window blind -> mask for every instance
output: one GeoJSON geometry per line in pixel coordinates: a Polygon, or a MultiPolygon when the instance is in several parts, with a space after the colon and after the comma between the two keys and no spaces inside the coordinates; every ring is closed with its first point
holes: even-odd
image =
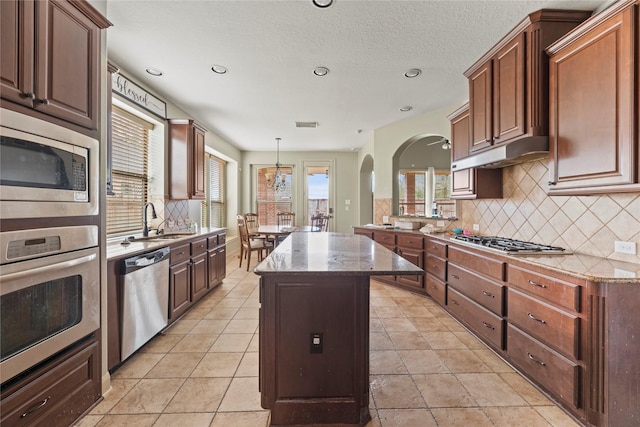
{"type": "Polygon", "coordinates": [[[202,204],[202,225],[205,227],[225,227],[225,194],[224,190],[225,186],[225,174],[226,162],[210,154],[206,154],[206,169],[208,177],[207,182],[206,197],[202,204]]]}
{"type": "Polygon", "coordinates": [[[125,111],[114,106],[112,114],[112,169],[113,195],[107,196],[107,235],[141,231],[143,227],[143,207],[147,200],[149,131],[153,129],[153,125],[125,111]]]}

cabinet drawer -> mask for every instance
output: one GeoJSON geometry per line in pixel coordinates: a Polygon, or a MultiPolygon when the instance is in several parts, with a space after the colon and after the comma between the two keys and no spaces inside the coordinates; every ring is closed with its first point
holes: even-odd
{"type": "Polygon", "coordinates": [[[373,231],[369,230],[365,230],[357,228],[354,229],[354,234],[361,235],[363,235],[371,239],[373,239],[373,231]]]}
{"type": "Polygon", "coordinates": [[[196,240],[190,243],[191,247],[191,255],[194,256],[202,254],[206,252],[207,250],[207,238],[201,238],[203,239],[196,240]]]}
{"type": "Polygon", "coordinates": [[[171,247],[170,256],[170,265],[174,265],[187,260],[190,258],[190,243],[179,245],[180,246],[171,247]]]}
{"type": "Polygon", "coordinates": [[[447,245],[434,239],[427,239],[426,246],[427,252],[435,256],[443,259],[447,257],[447,245]]]}
{"type": "Polygon", "coordinates": [[[448,252],[448,260],[475,272],[494,278],[500,281],[505,281],[505,262],[484,256],[449,245],[448,252]]]}
{"type": "Polygon", "coordinates": [[[508,269],[508,281],[510,285],[521,289],[529,293],[542,298],[554,304],[577,312],[581,311],[580,303],[581,293],[581,286],[577,284],[568,282],[552,276],[541,274],[515,266],[509,264],[508,269]]]}
{"type": "Polygon", "coordinates": [[[442,281],[446,281],[446,266],[447,262],[444,259],[438,258],[430,254],[427,254],[425,262],[425,268],[424,266],[425,271],[433,275],[442,281]]]}
{"type": "Polygon", "coordinates": [[[502,317],[497,316],[474,302],[470,299],[461,294],[451,287],[447,288],[447,308],[468,327],[477,333],[483,339],[496,348],[500,349],[504,349],[504,322],[502,317]]]}
{"type": "Polygon", "coordinates": [[[446,295],[447,285],[430,274],[426,274],[426,290],[430,297],[443,307],[446,306],[446,295]]]}
{"type": "Polygon", "coordinates": [[[215,236],[209,236],[207,239],[208,249],[212,249],[218,246],[218,235],[213,235],[215,236]]]}
{"type": "Polygon", "coordinates": [[[424,238],[420,236],[409,234],[403,234],[401,233],[397,235],[397,246],[406,247],[404,248],[423,249],[424,247],[424,238]]]}
{"type": "Polygon", "coordinates": [[[579,331],[580,319],[576,316],[555,308],[550,305],[510,288],[508,292],[508,316],[509,322],[514,324],[526,332],[558,351],[570,357],[579,359],[579,331]]]}
{"type": "Polygon", "coordinates": [[[3,394],[1,403],[2,409],[1,425],[14,426],[33,426],[70,425],[96,401],[100,395],[98,355],[99,351],[97,342],[93,341],[62,356],[45,370],[46,372],[23,385],[15,392],[7,395],[3,394]]]}
{"type": "Polygon", "coordinates": [[[374,241],[375,241],[386,246],[395,246],[396,240],[396,236],[394,233],[376,232],[374,234],[374,241]]]}
{"type": "Polygon", "coordinates": [[[223,233],[218,235],[218,245],[224,245],[226,242],[226,234],[223,233]]]}
{"type": "Polygon", "coordinates": [[[550,391],[557,397],[571,404],[575,407],[580,407],[578,396],[580,376],[580,369],[578,365],[513,326],[509,324],[507,330],[507,353],[511,362],[517,366],[536,382],[550,391]]]}
{"type": "Polygon", "coordinates": [[[496,314],[500,316],[504,316],[504,287],[501,283],[497,283],[466,270],[452,263],[449,262],[447,278],[448,284],[478,303],[496,314]]]}

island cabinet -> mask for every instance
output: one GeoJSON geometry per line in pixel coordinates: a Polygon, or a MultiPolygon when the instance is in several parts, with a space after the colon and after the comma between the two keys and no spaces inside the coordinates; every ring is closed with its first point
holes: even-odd
{"type": "Polygon", "coordinates": [[[501,352],[505,349],[505,323],[503,317],[505,313],[505,275],[506,263],[501,260],[486,256],[454,246],[449,245],[448,258],[447,290],[448,294],[446,307],[452,314],[480,336],[493,348],[501,352]]]}
{"type": "Polygon", "coordinates": [[[86,1],[54,1],[50,0],[34,1],[2,0],[0,4],[2,61],[0,67],[0,92],[3,107],[34,116],[97,137],[98,122],[100,115],[101,38],[101,30],[112,25],[86,1]]]}
{"type": "Polygon", "coordinates": [[[426,249],[425,268],[426,275],[425,279],[426,283],[426,291],[428,295],[442,306],[446,306],[447,290],[446,280],[447,262],[447,245],[443,242],[434,238],[426,237],[425,240],[426,249]]]}
{"type": "Polygon", "coordinates": [[[587,194],[640,191],[640,162],[637,126],[640,108],[638,108],[640,82],[637,77],[640,72],[638,6],[634,0],[616,2],[606,10],[595,16],[547,49],[550,56],[550,145],[549,194],[587,194]]]}
{"type": "Polygon", "coordinates": [[[474,153],[498,144],[506,143],[522,137],[543,136],[548,136],[548,59],[543,49],[589,17],[591,13],[585,11],[547,10],[543,9],[530,14],[498,43],[464,73],[469,82],[470,125],[470,152],[474,153]]]}
{"type": "Polygon", "coordinates": [[[169,124],[169,172],[167,176],[168,197],[172,199],[205,199],[205,129],[192,120],[170,119],[169,124]]]}
{"type": "MultiPolygon", "coordinates": [[[[471,168],[460,170],[455,170],[455,164],[452,167],[452,181],[451,198],[458,199],[502,198],[502,169],[471,168]]],[[[469,155],[470,145],[470,127],[469,104],[467,103],[448,117],[451,124],[451,141],[452,147],[451,151],[452,159],[452,163],[469,155]]]]}

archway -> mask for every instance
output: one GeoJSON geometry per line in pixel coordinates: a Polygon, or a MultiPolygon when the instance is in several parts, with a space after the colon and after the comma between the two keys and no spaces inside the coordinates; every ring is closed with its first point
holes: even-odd
{"type": "Polygon", "coordinates": [[[373,223],[374,189],[374,161],[371,155],[368,154],[363,158],[360,170],[359,209],[359,220],[360,224],[364,224],[373,223]]]}

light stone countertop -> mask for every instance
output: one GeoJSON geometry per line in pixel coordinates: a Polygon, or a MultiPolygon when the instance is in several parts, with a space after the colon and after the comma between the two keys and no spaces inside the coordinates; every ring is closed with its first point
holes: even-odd
{"type": "Polygon", "coordinates": [[[379,275],[400,274],[423,275],[424,271],[410,262],[379,244],[364,236],[358,235],[327,232],[294,232],[274,249],[275,250],[255,268],[254,272],[259,275],[281,274],[294,275],[364,275],[368,276],[379,275]]]}
{"type": "MultiPolygon", "coordinates": [[[[180,242],[190,240],[202,236],[206,236],[226,230],[225,228],[202,228],[197,233],[189,234],[181,233],[177,234],[167,233],[167,236],[172,236],[172,238],[154,239],[146,241],[134,241],[125,246],[121,244],[125,239],[125,237],[120,237],[107,240],[106,249],[107,260],[110,261],[116,259],[128,257],[142,253],[148,252],[157,249],[170,246],[180,242]]],[[[136,234],[135,237],[141,237],[141,234],[136,234]]]]}

